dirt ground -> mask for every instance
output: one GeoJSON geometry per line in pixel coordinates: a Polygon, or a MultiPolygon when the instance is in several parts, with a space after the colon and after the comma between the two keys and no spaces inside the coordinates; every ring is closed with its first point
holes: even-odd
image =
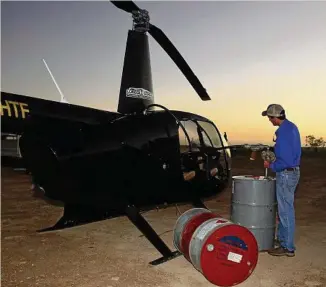
{"type": "MultiPolygon", "coordinates": [[[[35,231],[52,225],[61,217],[63,207],[53,206],[31,196],[29,177],[22,173],[2,168],[1,223],[2,256],[1,272],[2,286],[56,286],[100,287],[131,286],[152,287],[213,286],[182,256],[158,266],[151,266],[147,263],[161,256],[141,233],[133,226],[126,217],[117,218],[60,231],[39,234],[35,231]]],[[[297,253],[294,258],[273,257],[265,253],[260,253],[257,267],[253,273],[245,282],[238,285],[240,287],[274,287],[278,286],[291,287],[301,287],[326,286],[326,160],[307,156],[302,158],[301,178],[296,197],[296,217],[297,221],[296,238],[297,253]]],[[[146,212],[144,215],[165,242],[172,248],[173,227],[178,217],[176,207],[170,207],[163,210],[146,212]]],[[[264,170],[261,161],[250,161],[246,158],[239,156],[233,160],[233,175],[249,174],[264,175],[264,170]]],[[[214,199],[206,202],[208,207],[228,218],[229,214],[231,190],[230,188],[214,199]]],[[[186,210],[191,206],[179,206],[181,212],[186,210]]]]}

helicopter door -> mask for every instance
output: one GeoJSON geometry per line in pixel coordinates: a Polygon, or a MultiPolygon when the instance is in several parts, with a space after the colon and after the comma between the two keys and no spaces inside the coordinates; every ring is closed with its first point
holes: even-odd
{"type": "Polygon", "coordinates": [[[198,177],[198,174],[201,169],[203,169],[203,156],[201,155],[200,146],[201,145],[199,136],[197,131],[197,127],[196,123],[190,120],[180,121],[181,126],[179,126],[179,140],[180,146],[181,164],[181,168],[183,175],[185,181],[191,181],[198,177]]]}
{"type": "Polygon", "coordinates": [[[203,184],[207,183],[207,180],[221,180],[221,176],[224,172],[224,169],[221,164],[220,161],[223,156],[223,152],[216,149],[222,147],[220,138],[214,126],[208,122],[188,120],[180,122],[184,128],[179,127],[180,150],[183,175],[185,181],[190,181],[194,180],[202,182],[203,184]]]}
{"type": "Polygon", "coordinates": [[[199,136],[201,140],[201,144],[202,150],[206,157],[207,179],[214,178],[220,181],[224,181],[228,180],[228,170],[229,168],[227,151],[223,149],[222,138],[213,124],[209,122],[197,121],[198,125],[198,130],[199,136]]]}

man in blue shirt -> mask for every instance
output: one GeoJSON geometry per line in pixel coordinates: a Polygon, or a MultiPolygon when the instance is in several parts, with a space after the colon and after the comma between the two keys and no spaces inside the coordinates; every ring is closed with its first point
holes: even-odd
{"type": "Polygon", "coordinates": [[[275,134],[276,136],[276,141],[274,149],[276,158],[274,162],[270,163],[266,161],[264,163],[264,168],[271,168],[276,174],[276,192],[278,207],[279,224],[278,225],[276,245],[275,249],[269,251],[269,255],[280,256],[288,256],[293,257],[295,254],[294,238],[295,230],[294,194],[300,178],[301,141],[299,131],[296,125],[287,119],[286,118],[285,111],[281,105],[276,104],[272,104],[267,107],[266,111],[262,111],[262,116],[267,116],[270,122],[275,126],[279,126],[275,134]]]}

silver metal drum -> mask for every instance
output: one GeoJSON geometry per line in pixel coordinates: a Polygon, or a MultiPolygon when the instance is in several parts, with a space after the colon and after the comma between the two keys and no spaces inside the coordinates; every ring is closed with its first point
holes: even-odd
{"type": "Polygon", "coordinates": [[[265,251],[274,247],[274,241],[276,222],[276,179],[270,177],[266,178],[262,176],[258,177],[249,176],[243,175],[245,176],[233,176],[232,189],[232,195],[231,200],[232,204],[231,209],[231,221],[247,228],[253,233],[257,241],[259,251],[265,251]]]}
{"type": "Polygon", "coordinates": [[[173,239],[173,243],[176,249],[180,252],[182,252],[182,248],[181,243],[183,235],[184,229],[188,222],[193,219],[196,215],[200,214],[213,213],[209,210],[204,208],[194,208],[186,211],[179,217],[175,225],[174,230],[173,239]]]}

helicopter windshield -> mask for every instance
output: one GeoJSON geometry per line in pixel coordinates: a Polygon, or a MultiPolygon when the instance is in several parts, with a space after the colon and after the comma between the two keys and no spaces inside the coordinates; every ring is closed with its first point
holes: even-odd
{"type": "MultiPolygon", "coordinates": [[[[185,129],[189,137],[191,149],[193,151],[198,151],[201,145],[200,136],[202,137],[204,145],[206,146],[219,148],[222,147],[222,143],[220,137],[215,128],[211,123],[202,121],[196,121],[188,120],[186,121],[182,121],[180,122],[185,129]]],[[[186,152],[190,150],[189,143],[186,135],[181,127],[179,127],[179,134],[180,148],[181,152],[186,152]]]]}
{"type": "Polygon", "coordinates": [[[220,137],[215,128],[211,123],[202,121],[198,121],[198,123],[201,128],[201,132],[203,137],[204,143],[207,146],[218,148],[222,147],[222,143],[220,137]]]}
{"type": "MultiPolygon", "coordinates": [[[[227,141],[226,141],[224,137],[220,136],[217,132],[215,128],[212,124],[208,122],[198,121],[198,124],[204,129],[204,133],[202,130],[203,138],[204,142],[206,146],[212,146],[218,148],[225,146],[223,147],[228,147],[229,145],[227,141]],[[209,136],[210,142],[208,143],[207,137],[209,136]]],[[[229,148],[226,148],[225,151],[227,153],[228,157],[231,157],[231,152],[229,148]]]]}

